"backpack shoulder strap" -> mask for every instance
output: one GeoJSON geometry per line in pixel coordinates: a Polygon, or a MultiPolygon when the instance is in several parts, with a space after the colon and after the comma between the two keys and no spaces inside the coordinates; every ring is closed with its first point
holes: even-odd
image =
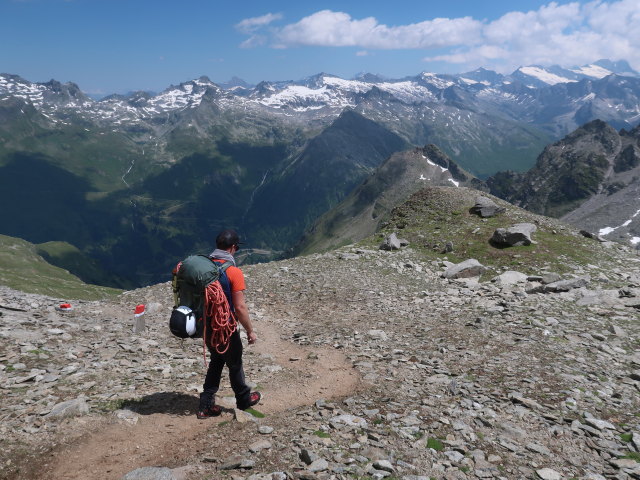
{"type": "Polygon", "coordinates": [[[224,263],[219,266],[221,273],[223,273],[231,266],[233,266],[233,263],[230,261],[225,261],[224,263]]]}

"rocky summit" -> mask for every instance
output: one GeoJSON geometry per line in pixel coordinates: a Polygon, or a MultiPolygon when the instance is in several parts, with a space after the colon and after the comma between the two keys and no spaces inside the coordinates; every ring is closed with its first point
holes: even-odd
{"type": "Polygon", "coordinates": [[[113,301],[84,301],[54,298],[0,289],[1,476],[6,479],[228,479],[243,480],[336,479],[640,479],[640,257],[627,246],[589,239],[560,222],[530,214],[490,196],[505,211],[488,219],[471,212],[481,193],[467,189],[442,187],[416,193],[395,212],[380,234],[334,251],[246,267],[248,302],[259,340],[244,350],[248,381],[265,396],[253,411],[236,411],[226,378],[218,401],[225,409],[220,417],[196,420],[197,396],[204,374],[201,343],[172,337],[167,326],[173,299],[169,283],[124,293],[113,301]],[[488,243],[494,230],[524,223],[537,225],[529,245],[498,247],[488,243]],[[472,258],[483,267],[476,276],[447,277],[444,272],[472,258]],[[134,335],[134,307],[145,303],[144,331],[134,335]],[[398,250],[378,248],[391,233],[404,240],[398,250]],[[72,310],[59,310],[62,299],[71,304],[72,310]]]}

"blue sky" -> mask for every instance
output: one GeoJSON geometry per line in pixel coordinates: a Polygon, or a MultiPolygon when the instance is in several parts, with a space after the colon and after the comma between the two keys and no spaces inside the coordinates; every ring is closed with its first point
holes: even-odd
{"type": "Polygon", "coordinates": [[[601,58],[626,59],[636,70],[640,70],[640,0],[555,1],[515,0],[507,1],[449,0],[323,1],[303,3],[291,0],[253,1],[185,0],[178,2],[163,0],[0,0],[0,72],[16,74],[32,81],[75,81],[83,91],[94,94],[143,90],[161,91],[166,87],[204,75],[219,83],[235,75],[253,84],[263,80],[294,80],[325,71],[348,79],[360,72],[372,72],[396,79],[426,71],[441,73],[463,72],[482,66],[508,74],[520,65],[582,65],[601,58]]]}

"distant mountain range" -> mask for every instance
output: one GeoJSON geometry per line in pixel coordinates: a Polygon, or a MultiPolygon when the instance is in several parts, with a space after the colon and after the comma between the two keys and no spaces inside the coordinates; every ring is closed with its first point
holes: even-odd
{"type": "Polygon", "coordinates": [[[602,61],[572,69],[528,66],[506,76],[483,69],[454,76],[426,73],[393,81],[365,73],[350,81],[323,73],[300,81],[264,82],[252,87],[238,79],[220,86],[203,77],[173,86],[158,94],[136,92],[93,100],[72,83],[33,83],[14,75],[0,74],[0,232],[39,244],[52,241],[67,242],[108,271],[103,275],[92,266],[92,278],[109,278],[114,286],[150,284],[165,278],[172,263],[185,253],[209,250],[217,229],[232,225],[243,232],[251,248],[250,259],[271,258],[291,248],[320,215],[339,204],[347,195],[395,153],[431,144],[469,175],[486,178],[500,171],[526,172],[546,146],[596,118],[618,129],[632,130],[640,121],[640,76],[625,62],[602,61]]]}

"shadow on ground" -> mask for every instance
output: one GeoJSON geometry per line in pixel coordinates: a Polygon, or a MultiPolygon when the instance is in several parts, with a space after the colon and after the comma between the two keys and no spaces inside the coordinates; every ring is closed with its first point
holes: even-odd
{"type": "Polygon", "coordinates": [[[199,402],[199,397],[176,392],[159,392],[145,396],[138,400],[123,403],[122,408],[143,415],[149,415],[158,413],[178,415],[194,415],[197,410],[199,402]]]}

